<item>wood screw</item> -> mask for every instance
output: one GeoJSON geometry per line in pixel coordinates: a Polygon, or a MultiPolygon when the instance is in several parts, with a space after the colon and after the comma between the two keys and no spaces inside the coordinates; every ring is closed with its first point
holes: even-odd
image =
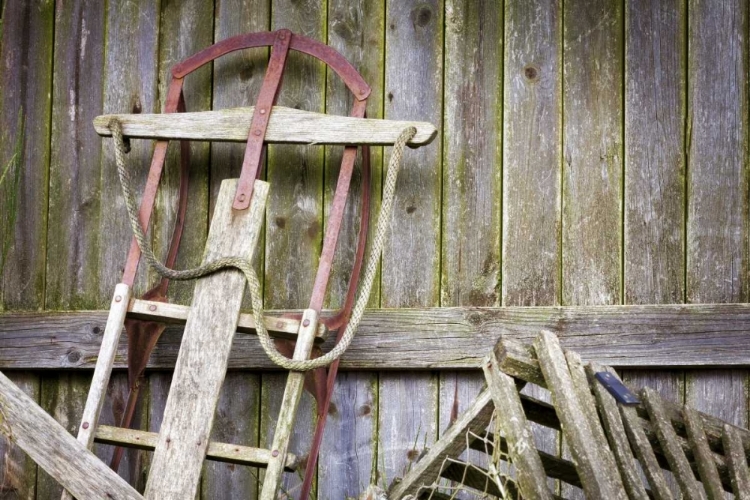
{"type": "Polygon", "coordinates": [[[89,427],[89,423],[87,422],[83,422],[82,427],[84,429],[88,429],[89,427]]]}
{"type": "Polygon", "coordinates": [[[155,312],[157,308],[156,305],[150,305],[148,309],[153,312],[154,310],[155,312]]]}
{"type": "Polygon", "coordinates": [[[272,451],[272,455],[274,458],[278,457],[279,453],[279,451],[278,450],[274,450],[272,451]]]}
{"type": "Polygon", "coordinates": [[[116,295],[114,299],[115,301],[116,302],[121,302],[122,298],[122,297],[118,295],[117,296],[116,295]]]}
{"type": "Polygon", "coordinates": [[[305,319],[302,324],[303,324],[304,327],[308,327],[310,324],[310,323],[309,319],[305,319]]]}

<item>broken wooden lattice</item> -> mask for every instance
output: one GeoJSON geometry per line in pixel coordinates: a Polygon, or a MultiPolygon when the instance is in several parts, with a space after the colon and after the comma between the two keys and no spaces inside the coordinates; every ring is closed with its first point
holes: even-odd
{"type": "Polygon", "coordinates": [[[620,404],[596,378],[598,372],[619,380],[613,368],[590,363],[585,365],[578,354],[562,349],[556,335],[542,331],[531,347],[503,338],[482,364],[488,386],[404,478],[391,487],[388,499],[510,498],[539,499],[565,498],[552,492],[550,479],[574,486],[561,491],[582,489],[586,498],[597,499],[692,499],[724,499],[729,491],[738,499],[750,499],[750,477],[747,460],[750,450],[750,431],[727,424],[719,419],[664,400],[651,388],[640,390],[640,401],[630,405],[620,404]],[[561,431],[572,461],[538,450],[533,439],[530,422],[561,431]],[[552,405],[519,392],[527,384],[534,384],[550,391],[552,405]]]}

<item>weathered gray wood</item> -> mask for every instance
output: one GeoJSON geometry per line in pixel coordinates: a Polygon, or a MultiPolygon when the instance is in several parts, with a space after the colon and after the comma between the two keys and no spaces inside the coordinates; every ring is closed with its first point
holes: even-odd
{"type": "MultiPolygon", "coordinates": [[[[156,113],[163,112],[167,98],[172,66],[213,43],[213,23],[207,21],[214,15],[214,3],[210,0],[184,0],[174,4],[160,3],[158,62],[158,94],[162,108],[142,113],[156,113]]],[[[191,142],[189,147],[190,153],[188,199],[185,224],[175,267],[179,269],[194,267],[199,264],[204,250],[208,226],[210,221],[209,212],[208,188],[210,173],[210,144],[206,142],[191,142]]],[[[181,145],[175,143],[167,150],[164,171],[155,202],[152,229],[154,249],[157,255],[166,256],[172,238],[177,212],[179,194],[181,145]]],[[[184,79],[183,91],[188,111],[208,111],[211,107],[211,66],[207,65],[190,74],[184,79]]],[[[191,303],[195,281],[172,281],[168,294],[170,302],[184,304],[191,303]]],[[[149,268],[147,273],[151,284],[162,278],[149,268]]],[[[118,110],[117,113],[134,113],[130,110],[118,110]]],[[[149,146],[153,141],[145,141],[149,146]]]]}
{"type": "Polygon", "coordinates": [[[115,287],[106,327],[103,335],[101,347],[92,379],[77,436],[78,441],[82,443],[85,448],[90,449],[93,443],[94,433],[99,423],[99,417],[107,390],[119,340],[123,329],[127,308],[132,291],[128,285],[121,283],[115,287]]]}
{"type": "Polygon", "coordinates": [[[617,304],[621,299],[621,211],[623,152],[622,120],[624,19],[622,3],[614,0],[578,0],[564,2],[563,57],[563,104],[565,116],[563,122],[563,150],[562,283],[562,303],[574,305],[617,304]]]}
{"type": "MultiPolygon", "coordinates": [[[[750,45],[748,37],[748,2],[733,0],[707,3],[699,0],[691,0],[688,4],[688,75],[687,188],[688,192],[686,230],[687,302],[748,302],[750,282],[747,278],[750,261],[747,244],[750,226],[746,223],[749,204],[747,163],[750,99],[745,83],[750,45]],[[718,74],[714,68],[725,68],[718,74]]],[[[739,426],[747,427],[747,411],[748,371],[721,371],[688,373],[686,383],[686,404],[739,426]]]]}
{"type": "Polygon", "coordinates": [[[682,414],[685,424],[688,437],[688,441],[692,448],[699,474],[709,500],[720,500],[725,498],[725,494],[716,468],[711,456],[711,452],[704,429],[702,420],[697,412],[686,405],[682,410],[682,414]]]}
{"type": "MultiPolygon", "coordinates": [[[[297,419],[297,412],[304,387],[306,373],[302,372],[291,371],[288,376],[271,446],[271,457],[268,464],[260,496],[261,500],[275,500],[281,483],[283,467],[285,464],[293,429],[297,419]]],[[[300,361],[310,359],[318,320],[318,313],[312,309],[304,310],[303,319],[295,346],[293,359],[300,361]]]]}
{"type": "MultiPolygon", "coordinates": [[[[377,457],[378,375],[374,372],[359,373],[339,373],[337,380],[318,459],[318,474],[317,493],[319,498],[356,498],[371,484],[376,484],[377,457]]],[[[385,22],[385,0],[328,0],[327,43],[349,60],[373,89],[368,99],[366,112],[369,118],[382,118],[384,94],[385,22]]],[[[332,308],[341,306],[347,290],[358,241],[362,197],[361,182],[362,155],[360,151],[355,168],[333,263],[326,306],[332,308]]],[[[349,115],[353,104],[352,93],[334,72],[328,70],[326,93],[326,113],[336,115],[349,115]]],[[[326,147],[324,189],[324,214],[330,213],[344,148],[336,146],[326,147]]],[[[383,153],[383,147],[371,147],[370,152],[371,166],[370,237],[374,236],[375,216],[379,209],[383,153]]],[[[380,300],[380,280],[376,279],[370,294],[370,307],[378,307],[380,300]]]]}
{"type": "MultiPolygon", "coordinates": [[[[127,309],[127,317],[172,324],[185,324],[190,311],[190,307],[176,304],[136,299],[132,299],[127,309]]],[[[300,320],[291,318],[279,317],[273,317],[266,315],[264,323],[270,336],[279,338],[294,339],[299,329],[300,320]]],[[[238,321],[237,332],[246,333],[255,332],[255,321],[251,313],[241,313],[238,321]]],[[[316,341],[322,341],[327,335],[327,328],[321,322],[315,333],[316,341]]]]}
{"type": "Polygon", "coordinates": [[[640,392],[641,397],[646,408],[662,449],[668,461],[684,498],[692,500],[705,498],[702,493],[702,489],[698,483],[688,462],[677,440],[677,436],[670,420],[665,410],[661,397],[653,389],[645,388],[640,392]]]}
{"type": "MultiPolygon", "coordinates": [[[[228,373],[223,385],[211,439],[226,442],[240,443],[252,446],[260,446],[260,424],[261,374],[241,371],[228,373]]],[[[244,50],[225,55],[213,62],[211,94],[213,110],[217,110],[252,104],[256,99],[265,71],[268,49],[244,50]]],[[[213,41],[217,42],[236,35],[270,30],[271,3],[264,0],[223,0],[214,4],[214,32],[213,41]]],[[[247,500],[257,500],[259,469],[206,461],[201,486],[201,498],[231,498],[233,494],[247,500]]],[[[217,142],[210,145],[209,203],[209,215],[212,214],[221,179],[239,177],[246,144],[217,142]]],[[[262,283],[265,252],[259,250],[254,261],[254,267],[262,283]]],[[[243,302],[242,311],[250,311],[250,294],[246,292],[243,302]]],[[[265,248],[264,233],[257,246],[265,248]]]]}
{"type": "MultiPolygon", "coordinates": [[[[271,457],[270,450],[233,444],[210,441],[207,448],[206,459],[241,465],[258,467],[266,465],[271,457]]],[[[113,445],[119,445],[151,451],[155,449],[158,443],[158,433],[138,430],[119,428],[105,425],[101,425],[97,428],[95,438],[96,442],[113,445]]],[[[291,471],[295,470],[298,465],[298,457],[288,453],[285,465],[286,470],[291,471]]]]}
{"type": "MultiPolygon", "coordinates": [[[[428,122],[363,119],[317,113],[280,106],[273,106],[264,141],[269,143],[292,144],[325,144],[346,145],[351,144],[392,145],[403,130],[408,127],[415,127],[418,133],[407,143],[412,146],[428,145],[438,134],[434,126],[428,122]]],[[[184,139],[247,142],[254,106],[193,113],[181,113],[175,117],[162,114],[151,114],[103,115],[94,119],[95,130],[102,136],[112,136],[108,125],[113,118],[119,120],[123,126],[123,133],[126,137],[160,139],[184,139]]]]}
{"type": "Polygon", "coordinates": [[[556,337],[550,332],[543,332],[534,340],[534,346],[541,370],[543,374],[562,425],[562,430],[577,468],[586,495],[595,498],[625,499],[625,492],[617,472],[601,465],[605,463],[603,456],[605,443],[598,442],[584,413],[584,408],[574,388],[564,354],[556,337]]]}
{"type": "MultiPolygon", "coordinates": [[[[267,179],[273,187],[266,216],[264,308],[306,308],[309,303],[322,245],[324,222],[323,216],[324,206],[323,194],[325,147],[316,145],[269,145],[267,152],[267,179]]],[[[277,105],[320,113],[326,112],[325,101],[326,70],[324,64],[305,55],[291,51],[288,57],[277,105]]],[[[271,29],[287,28],[296,33],[318,40],[326,40],[327,5],[317,0],[271,0],[271,29]]],[[[287,375],[262,373],[261,404],[261,446],[271,447],[287,375]]],[[[315,405],[311,395],[306,393],[302,396],[289,449],[301,456],[309,450],[315,423],[315,405]]],[[[287,474],[283,479],[281,493],[293,498],[302,480],[300,475],[287,474]]],[[[261,482],[265,474],[261,471],[261,482]]]]}
{"type": "MultiPolygon", "coordinates": [[[[555,0],[531,2],[514,0],[505,2],[505,36],[503,141],[503,223],[502,284],[504,305],[559,305],[562,284],[560,280],[561,183],[563,159],[562,136],[562,62],[563,46],[562,31],[563,3],[555,0]]],[[[492,105],[483,98],[482,108],[492,105]]]]}
{"type": "Polygon", "coordinates": [[[533,499],[551,499],[551,494],[547,486],[547,477],[538,452],[518,394],[518,389],[513,379],[499,370],[497,360],[493,353],[483,365],[487,386],[493,400],[498,426],[508,444],[508,451],[511,463],[515,466],[517,483],[519,491],[524,498],[533,499]]]}
{"type": "MultiPolygon", "coordinates": [[[[0,435],[0,496],[9,500],[35,500],[37,491],[37,465],[24,451],[3,435],[0,435]]],[[[38,402],[40,398],[41,387],[39,375],[24,372],[8,373],[11,382],[25,392],[33,401],[38,402]]]]}
{"type": "MultiPolygon", "coordinates": [[[[365,313],[357,334],[341,363],[343,369],[475,369],[484,354],[493,349],[500,338],[522,343],[529,342],[542,329],[549,329],[559,335],[565,348],[578,352],[583,358],[612,366],[632,367],[681,366],[744,366],[750,364],[750,307],[746,304],[660,305],[577,307],[438,308],[369,310],[365,313]]],[[[37,312],[0,314],[0,369],[93,368],[106,321],[107,311],[79,311],[75,312],[37,312]]],[[[230,368],[273,368],[264,354],[257,349],[257,340],[251,336],[235,336],[230,368]]],[[[164,333],[149,362],[150,368],[170,368],[174,366],[182,329],[170,326],[164,333]]],[[[126,367],[124,338],[118,349],[114,368],[126,367]]],[[[279,316],[291,311],[267,310],[268,316],[279,316]]],[[[327,351],[333,342],[330,338],[322,347],[327,351]]]]}
{"type": "Polygon", "coordinates": [[[737,500],[745,500],[750,499],[750,473],[748,470],[748,463],[742,445],[741,435],[737,432],[737,428],[729,424],[725,424],[723,437],[724,453],[729,470],[733,491],[737,500]]]}
{"type": "Polygon", "coordinates": [[[656,500],[672,500],[673,497],[665,479],[664,475],[658,462],[653,449],[640,423],[635,409],[631,407],[620,406],[620,412],[629,440],[638,459],[656,500]]]}
{"type": "MultiPolygon", "coordinates": [[[[435,144],[415,151],[406,151],[398,181],[391,224],[382,256],[381,287],[381,307],[413,307],[438,306],[440,302],[441,166],[441,148],[435,144]]],[[[445,8],[443,0],[386,0],[384,117],[388,119],[424,120],[433,123],[442,123],[443,84],[444,18],[445,8]]],[[[378,477],[380,484],[387,487],[395,477],[402,477],[416,462],[420,454],[438,438],[439,418],[439,378],[436,374],[381,373],[379,377],[378,477]]],[[[386,163],[391,151],[386,150],[386,163]]]]}
{"type": "Polygon", "coordinates": [[[4,374],[0,373],[0,412],[2,423],[0,429],[3,435],[12,440],[53,477],[78,498],[105,498],[142,499],[140,495],[121,478],[76,440],[58,423],[21,390],[12,383],[4,374]]]}
{"type": "Polygon", "coordinates": [[[53,59],[54,7],[52,3],[38,0],[26,2],[4,2],[3,10],[4,26],[0,56],[3,69],[0,82],[0,176],[5,177],[0,185],[0,242],[0,299],[3,309],[35,309],[43,307],[46,263],[46,237],[48,205],[48,169],[50,157],[51,101],[53,59]]]}
{"type": "Polygon", "coordinates": [[[100,161],[102,142],[90,124],[92,119],[101,113],[104,89],[100,80],[92,82],[90,76],[103,74],[106,5],[98,1],[80,0],[62,3],[56,10],[55,31],[54,83],[53,88],[51,146],[47,240],[47,270],[45,304],[47,308],[56,309],[96,308],[105,305],[111,294],[111,288],[103,298],[97,285],[100,271],[96,264],[98,259],[98,233],[100,210],[102,206],[109,206],[100,199],[100,161]]]}
{"type": "Polygon", "coordinates": [[[582,410],[584,416],[587,420],[595,442],[600,446],[600,455],[601,461],[598,467],[604,467],[611,471],[619,488],[625,490],[620,471],[603,428],[597,408],[596,401],[592,393],[581,357],[575,351],[565,351],[565,357],[575,393],[582,410]]]}
{"type": "MultiPolygon", "coordinates": [[[[615,400],[607,391],[594,377],[595,373],[604,371],[605,368],[597,364],[587,364],[586,369],[587,378],[596,399],[596,404],[605,431],[629,498],[633,499],[646,500],[648,497],[638,472],[635,459],[615,400]]],[[[612,369],[606,370],[615,373],[612,369]]]]}
{"type": "Polygon", "coordinates": [[[445,458],[458,456],[467,448],[467,433],[480,433],[485,431],[492,417],[494,406],[490,390],[485,390],[475,399],[467,410],[461,414],[458,418],[436,443],[431,446],[426,454],[421,458],[417,462],[401,480],[395,483],[389,493],[389,498],[400,499],[408,495],[414,495],[423,486],[432,484],[438,477],[444,464],[445,458]]]}
{"type": "MultiPolygon", "coordinates": [[[[236,329],[244,285],[244,277],[236,271],[224,271],[199,280],[196,286],[191,312],[186,327],[186,334],[181,346],[159,436],[159,440],[153,459],[145,494],[146,498],[192,498],[196,493],[200,477],[199,475],[207,448],[220,388],[225,376],[232,337],[236,329]]],[[[230,208],[238,180],[228,180],[223,182],[204,257],[204,263],[225,256],[244,256],[251,258],[261,227],[269,185],[256,180],[251,207],[243,213],[236,213],[230,208]]]]}

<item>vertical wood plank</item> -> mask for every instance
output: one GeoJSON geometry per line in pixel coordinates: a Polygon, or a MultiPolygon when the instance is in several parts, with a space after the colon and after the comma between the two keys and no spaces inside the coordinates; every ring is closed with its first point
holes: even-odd
{"type": "MultiPolygon", "coordinates": [[[[680,0],[656,3],[639,0],[630,0],[625,4],[626,28],[625,118],[624,269],[625,304],[680,303],[684,298],[685,132],[687,70],[686,66],[687,6],[680,0]]],[[[642,372],[624,371],[622,377],[628,385],[635,387],[650,387],[658,391],[662,397],[677,402],[684,402],[684,373],[677,371],[654,371],[642,372]]]]}
{"type": "Polygon", "coordinates": [[[563,219],[562,254],[563,304],[570,305],[618,304],[621,298],[621,198],[623,133],[622,129],[623,15],[621,3],[613,0],[598,0],[594,1],[572,0],[564,3],[564,115],[563,219]]]}
{"type": "MultiPolygon", "coordinates": [[[[267,178],[271,186],[266,220],[265,289],[265,308],[303,308],[308,305],[320,252],[323,232],[323,204],[324,148],[319,146],[296,146],[274,145],[268,149],[267,178]]],[[[325,103],[326,70],[323,64],[303,54],[290,52],[277,104],[324,113],[325,103]]],[[[327,40],[326,2],[279,0],[272,0],[271,5],[271,29],[284,28],[320,41],[327,40]]],[[[261,445],[267,447],[271,445],[281,400],[286,382],[286,374],[262,374],[261,419],[261,445]]],[[[289,450],[302,458],[308,453],[315,424],[315,407],[313,398],[305,391],[299,407],[289,450]]],[[[302,481],[301,474],[285,474],[279,498],[296,497],[302,481]]]]}
{"type": "Polygon", "coordinates": [[[91,125],[92,119],[102,113],[103,88],[100,80],[91,82],[91,75],[101,75],[104,69],[105,3],[95,1],[81,0],[59,4],[56,9],[54,75],[52,116],[47,270],[46,307],[52,309],[93,309],[105,307],[109,294],[101,298],[97,284],[100,272],[98,265],[99,240],[98,233],[101,206],[100,189],[100,177],[102,141],[91,125]]]}
{"type": "MultiPolygon", "coordinates": [[[[14,309],[38,309],[44,306],[49,153],[54,13],[54,3],[39,1],[35,2],[3,2],[0,6],[0,17],[3,21],[0,37],[0,63],[3,69],[0,73],[0,179],[0,298],[0,311],[14,309]]],[[[0,497],[15,499],[32,499],[36,496],[37,465],[22,451],[3,436],[0,440],[0,497]]],[[[35,400],[40,401],[39,377],[30,373],[21,372],[11,374],[10,378],[35,400]]]]}
{"type": "MultiPolygon", "coordinates": [[[[244,372],[229,372],[223,385],[211,440],[254,446],[259,444],[261,378],[259,374],[244,372]]],[[[214,61],[212,100],[212,110],[252,104],[257,97],[266,67],[268,50],[254,49],[235,52],[214,61]]],[[[269,30],[270,26],[270,2],[257,0],[249,1],[223,0],[215,4],[214,41],[220,41],[239,34],[269,30]]],[[[259,469],[214,462],[205,462],[201,494],[202,498],[230,498],[234,495],[252,500],[257,498],[259,469]]],[[[239,177],[245,146],[241,144],[221,143],[211,143],[209,214],[213,212],[216,197],[222,179],[239,177]]],[[[263,252],[259,251],[255,257],[256,270],[262,279],[263,252]]],[[[250,298],[246,291],[242,309],[249,310],[250,298]]],[[[263,245],[262,237],[258,245],[263,245]]]]}
{"type": "MultiPolygon", "coordinates": [[[[108,6],[106,25],[105,69],[103,78],[104,98],[103,113],[157,113],[161,111],[157,98],[159,21],[160,15],[159,0],[111,0],[108,6]]],[[[110,297],[115,284],[119,282],[132,236],[125,214],[124,201],[116,171],[112,140],[105,140],[102,145],[101,182],[101,199],[106,209],[102,210],[99,220],[99,294],[106,301],[110,297]]],[[[128,165],[145,171],[150,163],[153,144],[149,141],[133,141],[131,151],[127,156],[128,165]]],[[[142,261],[134,295],[143,292],[147,282],[142,261]]],[[[140,194],[145,181],[145,175],[135,177],[134,190],[140,194]]]]}
{"type": "MultiPolygon", "coordinates": [[[[559,304],[561,291],[561,259],[560,234],[562,223],[561,207],[562,185],[562,104],[563,7],[561,1],[526,2],[518,0],[505,1],[504,112],[503,117],[502,304],[538,306],[559,304]]],[[[554,454],[559,453],[558,432],[532,424],[535,440],[541,450],[554,454]]],[[[523,393],[549,401],[549,395],[536,386],[528,385],[523,393]]]]}
{"type": "MultiPolygon", "coordinates": [[[[347,373],[338,375],[318,460],[319,466],[318,498],[356,498],[373,482],[376,465],[378,402],[378,373],[347,373]]],[[[367,107],[367,117],[372,118],[383,118],[383,104],[385,0],[365,0],[355,1],[331,0],[328,4],[328,44],[337,50],[357,69],[372,88],[367,107]]],[[[361,170],[357,165],[353,176],[332,270],[327,307],[341,307],[346,293],[356,250],[361,210],[361,170]]],[[[326,113],[333,115],[349,115],[353,102],[351,93],[336,74],[329,70],[327,77],[326,113]]],[[[342,147],[326,147],[324,197],[325,219],[329,216],[343,151],[342,147]]],[[[371,148],[371,218],[370,234],[374,234],[374,222],[379,206],[381,184],[382,148],[371,148]]],[[[379,283],[375,282],[369,303],[376,308],[379,303],[379,283]]],[[[356,163],[361,166],[361,152],[356,163]]]]}
{"type": "Polygon", "coordinates": [[[4,26],[1,59],[3,69],[0,79],[0,174],[3,178],[0,188],[0,208],[3,213],[0,223],[0,295],[4,309],[37,309],[44,304],[48,182],[50,128],[54,11],[54,2],[40,0],[31,2],[8,2],[3,9],[4,26]]]}
{"type": "MultiPolygon", "coordinates": [[[[748,70],[748,4],[740,1],[705,2],[701,0],[691,0],[688,5],[689,12],[688,45],[688,154],[687,275],[687,302],[743,302],[748,300],[748,191],[747,159],[748,149],[748,90],[744,80],[748,70]]],[[[742,427],[747,426],[747,370],[691,371],[686,380],[686,404],[742,427]]]]}
{"type": "MultiPolygon", "coordinates": [[[[161,4],[158,77],[160,107],[164,106],[171,77],[170,70],[172,66],[213,43],[213,24],[214,6],[212,0],[196,0],[172,1],[164,0],[161,4]]],[[[208,223],[208,189],[210,144],[206,142],[191,142],[190,155],[188,204],[185,227],[175,267],[179,269],[194,267],[199,264],[205,246],[208,223]]],[[[160,188],[157,195],[153,217],[152,232],[154,251],[164,259],[168,251],[177,212],[180,177],[180,145],[176,141],[170,144],[160,188]]],[[[202,111],[211,109],[211,64],[197,70],[186,77],[183,89],[188,111],[202,111]]],[[[189,304],[196,281],[172,281],[169,288],[169,302],[189,304]]],[[[149,270],[150,285],[155,284],[161,277],[149,270]]]]}
{"type": "MultiPolygon", "coordinates": [[[[432,146],[405,153],[394,202],[393,218],[382,260],[381,307],[397,307],[434,306],[439,305],[440,223],[440,149],[437,141],[432,146]]],[[[423,120],[438,124],[442,121],[442,86],[444,7],[441,0],[424,1],[388,1],[386,7],[385,118],[423,120]]],[[[402,477],[424,449],[436,439],[438,424],[438,376],[430,373],[410,374],[380,373],[380,394],[378,460],[378,483],[386,487],[397,477],[402,477]]]]}
{"type": "Polygon", "coordinates": [[[503,139],[503,305],[523,305],[538,306],[559,304],[560,290],[561,169],[562,160],[562,6],[559,0],[536,2],[510,0],[505,5],[505,44],[503,139]]]}

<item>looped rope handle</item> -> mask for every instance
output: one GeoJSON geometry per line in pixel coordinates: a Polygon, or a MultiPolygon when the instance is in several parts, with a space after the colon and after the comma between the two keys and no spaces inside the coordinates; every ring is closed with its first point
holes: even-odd
{"type": "Polygon", "coordinates": [[[340,341],[326,354],[318,358],[307,360],[294,360],[286,357],[277,350],[265,326],[261,301],[261,289],[259,281],[249,259],[234,257],[221,258],[192,269],[176,270],[166,267],[156,258],[140,224],[130,175],[125,166],[126,147],[122,131],[122,125],[116,118],[108,122],[115,144],[115,156],[118,174],[132,231],[141,251],[150,267],[160,275],[175,280],[190,280],[205,276],[226,268],[235,268],[241,271],[247,279],[251,296],[252,311],[260,344],[267,356],[277,365],[287,370],[298,371],[308,371],[329,365],[346,351],[355,335],[369,298],[379,260],[384,244],[386,231],[391,215],[396,182],[405,146],[416,133],[416,127],[406,127],[395,141],[389,164],[374,239],[369,255],[364,277],[350,320],[340,341]]]}

